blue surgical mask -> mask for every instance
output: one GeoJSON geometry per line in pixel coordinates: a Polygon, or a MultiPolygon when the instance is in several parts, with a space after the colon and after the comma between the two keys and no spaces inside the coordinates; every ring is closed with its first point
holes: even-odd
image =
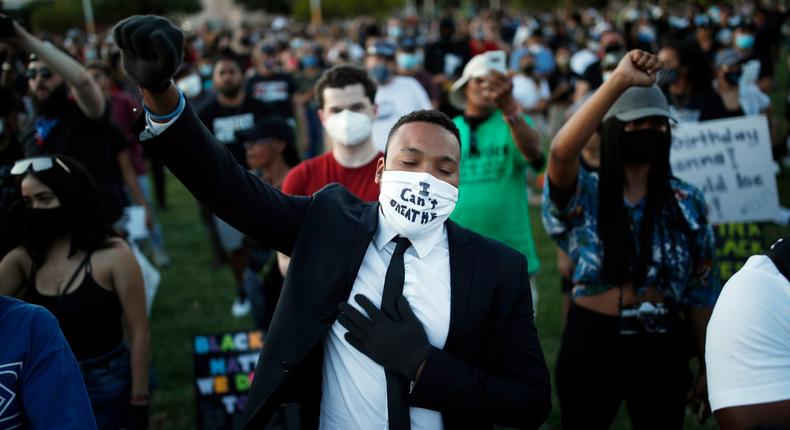
{"type": "Polygon", "coordinates": [[[640,42],[649,43],[653,43],[656,39],[656,35],[655,31],[652,27],[644,26],[639,29],[637,36],[640,42]]]}
{"type": "Polygon", "coordinates": [[[377,83],[382,84],[386,82],[390,79],[391,73],[390,69],[387,64],[381,63],[377,63],[373,68],[369,70],[371,76],[377,83]]]}
{"type": "Polygon", "coordinates": [[[397,61],[398,67],[404,70],[411,70],[416,69],[419,64],[419,59],[417,55],[413,53],[400,53],[397,57],[397,61]]]}
{"type": "Polygon", "coordinates": [[[211,77],[213,68],[211,64],[203,64],[199,66],[199,74],[204,78],[211,77]]]}
{"type": "Polygon", "coordinates": [[[310,55],[303,57],[301,61],[303,67],[308,68],[315,67],[319,65],[319,60],[317,56],[313,55],[310,55]]]}
{"type": "Polygon", "coordinates": [[[741,34],[735,37],[735,44],[737,48],[745,50],[753,48],[754,42],[754,36],[750,34],[741,34]]]}
{"type": "Polygon", "coordinates": [[[403,35],[403,31],[401,27],[397,26],[390,26],[392,27],[388,27],[388,33],[389,37],[395,40],[397,40],[403,35]]]}

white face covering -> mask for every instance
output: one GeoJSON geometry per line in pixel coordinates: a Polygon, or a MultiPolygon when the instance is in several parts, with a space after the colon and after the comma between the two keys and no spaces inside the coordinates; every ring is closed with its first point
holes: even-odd
{"type": "Polygon", "coordinates": [[[177,81],[177,85],[188,99],[195,96],[199,95],[202,89],[201,77],[197,74],[191,74],[177,81]]]}
{"type": "Polygon", "coordinates": [[[346,146],[355,146],[367,140],[372,135],[372,129],[373,119],[369,116],[363,113],[356,112],[346,109],[342,111],[328,116],[324,124],[326,131],[335,143],[346,146]]]}
{"type": "Polygon", "coordinates": [[[385,217],[399,235],[411,239],[418,239],[442,226],[454,209],[458,196],[458,189],[426,172],[386,171],[382,173],[379,200],[385,217]]]}

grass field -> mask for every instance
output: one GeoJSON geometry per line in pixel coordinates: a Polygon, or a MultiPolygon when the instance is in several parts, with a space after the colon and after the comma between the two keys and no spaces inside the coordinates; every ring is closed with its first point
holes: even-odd
{"type": "MultiPolygon", "coordinates": [[[[159,380],[159,387],[154,394],[152,414],[162,429],[179,430],[196,428],[194,391],[192,379],[191,335],[199,333],[209,333],[254,327],[250,319],[235,319],[230,316],[230,307],[235,288],[229,268],[212,271],[207,236],[198,216],[197,203],[174,178],[170,177],[168,185],[168,211],[159,214],[173,261],[172,267],[163,272],[163,281],[155,301],[151,324],[154,366],[159,380]]],[[[539,276],[540,297],[537,324],[542,344],[552,375],[561,335],[561,303],[554,245],[542,228],[538,211],[532,208],[533,232],[542,266],[539,276]]],[[[777,91],[773,92],[775,117],[782,117],[787,85],[786,66],[782,61],[777,64],[777,91]]],[[[790,171],[785,170],[778,177],[780,196],[783,207],[790,207],[790,171]]],[[[790,233],[786,227],[770,226],[767,231],[766,237],[777,238],[790,233]]],[[[686,429],[718,428],[711,418],[705,426],[697,425],[689,414],[686,429]]],[[[558,404],[555,397],[549,424],[554,428],[559,428],[558,404]]],[[[613,429],[630,429],[622,410],[620,416],[613,429]]],[[[778,131],[783,134],[785,130],[783,124],[778,131]]]]}

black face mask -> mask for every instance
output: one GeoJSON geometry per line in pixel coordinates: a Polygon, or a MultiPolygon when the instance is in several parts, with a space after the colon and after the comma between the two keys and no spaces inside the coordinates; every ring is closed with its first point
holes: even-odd
{"type": "Polygon", "coordinates": [[[232,98],[238,95],[242,88],[241,85],[237,85],[226,87],[220,89],[218,87],[217,91],[227,97],[232,98]]]}
{"type": "Polygon", "coordinates": [[[741,73],[739,72],[727,72],[724,74],[724,78],[727,83],[732,86],[737,86],[739,83],[741,77],[741,73]]]}
{"type": "Polygon", "coordinates": [[[622,148],[622,157],[624,164],[642,164],[649,163],[655,160],[665,152],[666,148],[669,144],[669,137],[668,133],[652,129],[643,129],[624,133],[622,148]]]}
{"type": "Polygon", "coordinates": [[[531,75],[534,71],[534,66],[526,66],[521,70],[527,75],[531,75]]]}
{"type": "Polygon", "coordinates": [[[63,237],[68,231],[68,224],[67,214],[64,207],[60,207],[49,209],[41,209],[27,208],[25,211],[24,223],[25,231],[25,239],[28,244],[33,247],[43,247],[49,245],[53,240],[63,237]]]}

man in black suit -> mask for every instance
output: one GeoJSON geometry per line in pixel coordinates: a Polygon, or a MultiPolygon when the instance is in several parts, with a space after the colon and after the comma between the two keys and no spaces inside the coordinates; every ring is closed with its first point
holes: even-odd
{"type": "Polygon", "coordinates": [[[550,409],[550,382],[534,324],[527,263],[520,253],[447,221],[457,198],[460,146],[458,132],[446,115],[430,110],[406,115],[392,128],[385,156],[379,161],[375,180],[381,187],[380,203],[364,203],[341,186],[332,184],[310,197],[286,196],[245,171],[201,123],[170,79],[181,61],[183,34],[164,18],[138,15],[119,23],[114,32],[128,75],[143,88],[146,115],[141,137],[151,154],[161,160],[201,202],[240,231],[293,258],[260,358],[244,413],[244,428],[263,428],[278,404],[295,401],[301,405],[303,427],[332,429],[491,428],[493,424],[522,428],[536,428],[545,420],[550,409]]]}

